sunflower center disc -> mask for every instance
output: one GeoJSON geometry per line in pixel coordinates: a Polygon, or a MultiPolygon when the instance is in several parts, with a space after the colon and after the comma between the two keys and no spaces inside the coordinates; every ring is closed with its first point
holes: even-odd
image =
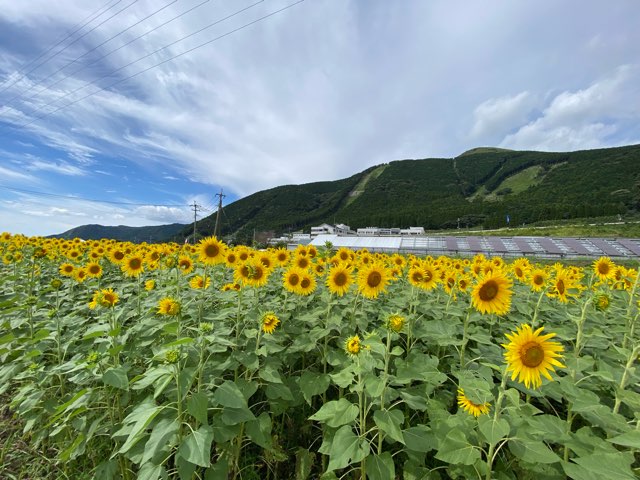
{"type": "Polygon", "coordinates": [[[563,294],[565,292],[565,288],[564,281],[561,279],[557,281],[556,287],[559,294],[563,294]]]}
{"type": "Polygon", "coordinates": [[[293,286],[296,286],[299,282],[299,278],[297,274],[294,274],[289,277],[289,284],[293,286]]]}
{"type": "Polygon", "coordinates": [[[309,288],[310,284],[310,282],[307,278],[303,279],[300,285],[301,285],[301,288],[305,289],[309,288]]]}
{"type": "Polygon", "coordinates": [[[482,301],[489,301],[495,298],[498,292],[498,286],[495,281],[491,280],[481,287],[479,291],[479,296],[482,301]]]}
{"type": "Polygon", "coordinates": [[[215,245],[208,245],[205,249],[205,255],[209,258],[213,258],[217,256],[219,252],[219,248],[215,245]]]}
{"type": "Polygon", "coordinates": [[[526,366],[530,368],[534,368],[540,365],[544,359],[544,351],[541,347],[538,342],[529,342],[523,346],[521,352],[521,357],[522,363],[526,366]]]}
{"type": "Polygon", "coordinates": [[[378,286],[381,282],[382,278],[381,274],[378,272],[372,272],[368,277],[367,282],[369,286],[369,287],[374,288],[378,286]]]}
{"type": "Polygon", "coordinates": [[[341,272],[334,277],[334,282],[337,286],[341,287],[345,285],[346,283],[346,276],[345,274],[341,272]]]}

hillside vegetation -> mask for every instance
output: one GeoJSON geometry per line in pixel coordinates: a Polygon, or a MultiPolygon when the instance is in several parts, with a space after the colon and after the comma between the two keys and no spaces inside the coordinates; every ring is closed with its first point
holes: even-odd
{"type": "MultiPolygon", "coordinates": [[[[551,220],[597,217],[637,212],[640,205],[640,145],[563,153],[520,151],[485,148],[473,149],[456,158],[433,158],[418,160],[402,160],[372,168],[343,180],[284,186],[262,191],[227,205],[222,216],[221,235],[236,241],[249,241],[254,230],[278,233],[308,228],[323,222],[348,224],[353,228],[375,225],[393,227],[423,226],[427,229],[456,228],[460,218],[460,226],[490,228],[506,226],[506,215],[510,216],[512,226],[551,220]]],[[[199,222],[198,230],[206,234],[212,233],[215,221],[214,215],[199,222]]],[[[190,228],[185,228],[182,239],[190,234],[190,228]]]]}

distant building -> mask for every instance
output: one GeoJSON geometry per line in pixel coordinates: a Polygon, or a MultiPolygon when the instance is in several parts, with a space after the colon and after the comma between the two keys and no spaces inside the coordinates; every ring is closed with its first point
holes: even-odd
{"type": "Polygon", "coordinates": [[[315,238],[317,235],[326,234],[334,234],[336,233],[335,228],[334,226],[326,223],[324,223],[318,226],[311,227],[311,232],[310,234],[311,238],[315,238]]]}
{"type": "Polygon", "coordinates": [[[363,228],[358,228],[357,231],[357,235],[360,236],[373,236],[380,235],[380,230],[382,230],[378,227],[367,227],[363,228]]]}
{"type": "Polygon", "coordinates": [[[355,233],[351,230],[350,226],[343,224],[332,225],[325,223],[318,226],[311,227],[311,238],[314,238],[319,235],[326,234],[347,235],[351,235],[355,233]]]}
{"type": "Polygon", "coordinates": [[[410,227],[407,229],[401,229],[400,232],[401,235],[425,235],[425,232],[424,227],[410,227]]]}

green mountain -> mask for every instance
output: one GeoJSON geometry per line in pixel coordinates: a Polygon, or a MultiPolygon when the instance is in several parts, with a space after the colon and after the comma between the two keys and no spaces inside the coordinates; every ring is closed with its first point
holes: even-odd
{"type": "Polygon", "coordinates": [[[185,224],[174,223],[174,224],[154,226],[133,227],[125,226],[105,226],[94,224],[80,226],[57,235],[52,235],[51,238],[62,238],[66,239],[79,238],[86,240],[96,240],[104,238],[113,239],[121,241],[129,241],[138,243],[144,241],[152,243],[167,241],[182,232],[185,228],[185,224]]]}
{"type": "MultiPolygon", "coordinates": [[[[220,218],[220,236],[229,242],[250,243],[256,234],[267,232],[274,236],[324,223],[345,223],[354,228],[369,226],[401,227],[422,226],[426,229],[443,229],[461,227],[497,228],[506,225],[507,214],[512,226],[537,222],[606,216],[640,211],[640,144],[625,147],[560,153],[521,151],[484,147],[472,149],[454,158],[432,158],[417,160],[400,160],[372,167],[345,179],[299,185],[286,185],[258,192],[224,206],[220,218]]],[[[109,238],[139,242],[182,241],[193,234],[193,225],[174,224],[148,227],[84,225],[65,232],[55,237],[92,239],[109,238]]],[[[213,235],[216,218],[216,213],[197,222],[198,235],[213,235]]]]}
{"type": "MultiPolygon", "coordinates": [[[[404,227],[423,226],[427,229],[455,228],[460,221],[460,226],[481,226],[488,228],[505,226],[507,214],[513,226],[540,221],[622,214],[640,210],[640,145],[560,153],[481,148],[474,149],[454,158],[435,158],[395,161],[374,167],[342,180],[282,186],[258,192],[225,206],[220,217],[220,235],[230,241],[246,243],[252,239],[254,231],[278,234],[310,227],[322,223],[345,223],[354,228],[369,226],[404,227]]],[[[197,223],[198,234],[208,235],[213,234],[216,214],[212,214],[197,223]]],[[[175,239],[179,241],[192,234],[192,227],[186,227],[175,239]]]]}

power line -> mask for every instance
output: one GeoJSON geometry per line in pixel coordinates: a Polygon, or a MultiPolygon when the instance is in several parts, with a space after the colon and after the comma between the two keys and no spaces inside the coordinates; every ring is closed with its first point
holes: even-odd
{"type": "MultiPolygon", "coordinates": [[[[259,4],[264,2],[264,0],[259,1],[233,13],[221,19],[217,20],[186,36],[172,42],[154,51],[128,63],[112,71],[108,74],[98,78],[64,94],[45,104],[38,107],[30,112],[32,114],[94,84],[105,78],[109,77],[116,73],[149,57],[218,24],[254,7],[259,4]]],[[[32,122],[16,127],[21,128],[29,125],[35,121],[45,117],[75,103],[124,81],[134,77],[139,74],[151,69],[185,54],[191,51],[228,35],[249,25],[246,25],[214,39],[199,46],[177,55],[130,76],[121,79],[77,100],[65,105],[46,114],[36,117],[32,122]]],[[[279,12],[279,11],[263,17],[262,19],[279,12]]],[[[301,0],[296,3],[300,3],[305,0],[301,0]]]]}
{"type": "MultiPolygon", "coordinates": [[[[150,70],[166,63],[221,39],[255,24],[268,18],[284,11],[294,6],[304,2],[306,0],[299,0],[250,22],[187,50],[167,59],[121,79],[110,84],[60,107],[42,115],[36,117],[32,120],[15,128],[23,128],[32,124],[39,120],[81,101],[100,92],[150,70]]],[[[263,0],[242,10],[243,11],[262,2],[263,0]]],[[[234,16],[242,11],[239,11],[229,17],[234,16]]]]}
{"type": "Polygon", "coordinates": [[[11,191],[30,194],[50,197],[61,198],[68,200],[84,201],[98,203],[111,204],[118,205],[139,206],[168,207],[184,207],[190,205],[178,204],[143,203],[111,201],[107,200],[101,200],[82,197],[57,194],[46,192],[11,187],[4,185],[0,185],[0,188],[11,191]]]}
{"type": "MultiPolygon", "coordinates": [[[[105,12],[97,13],[104,9],[106,11],[119,3],[120,3],[124,0],[117,0],[115,4],[111,5],[106,8],[104,6],[95,11],[86,17],[79,23],[73,26],[72,28],[75,29],[68,34],[66,36],[43,52],[37,57],[21,67],[21,70],[23,70],[41,58],[56,47],[79,31],[95,19],[102,15],[105,12]],[[88,20],[86,19],[91,18],[88,20]]],[[[21,74],[17,80],[8,87],[1,89],[0,93],[4,91],[11,86],[21,79],[24,75],[21,74]]],[[[10,77],[1,85],[1,86],[10,81],[10,77]]]]}
{"type": "MultiPolygon", "coordinates": [[[[142,34],[135,37],[124,44],[112,50],[88,64],[82,66],[66,75],[37,92],[33,96],[37,95],[75,74],[97,63],[107,57],[145,36],[178,19],[198,8],[212,0],[205,0],[200,3],[164,22],[142,34]]],[[[49,105],[56,102],[51,102],[35,110],[36,111],[49,105]]]]}
{"type": "MultiPolygon", "coordinates": [[[[16,99],[24,95],[34,88],[68,67],[87,55],[136,26],[164,10],[178,1],[179,0],[172,0],[171,2],[143,18],[116,34],[79,56],[69,62],[52,73],[31,85],[28,89],[23,92],[18,94],[6,102],[4,106],[11,104],[16,99]]],[[[61,79],[45,87],[37,92],[29,98],[33,97],[68,77],[67,75],[61,79]]]]}
{"type": "MultiPolygon", "coordinates": [[[[104,20],[100,23],[89,30],[71,42],[51,56],[38,64],[23,74],[21,78],[25,77],[27,75],[57,56],[61,53],[93,31],[122,12],[130,7],[134,4],[140,0],[134,0],[125,7],[121,9],[111,16],[104,20]]],[[[19,79],[7,87],[2,90],[3,91],[16,83],[19,79]]]]}

